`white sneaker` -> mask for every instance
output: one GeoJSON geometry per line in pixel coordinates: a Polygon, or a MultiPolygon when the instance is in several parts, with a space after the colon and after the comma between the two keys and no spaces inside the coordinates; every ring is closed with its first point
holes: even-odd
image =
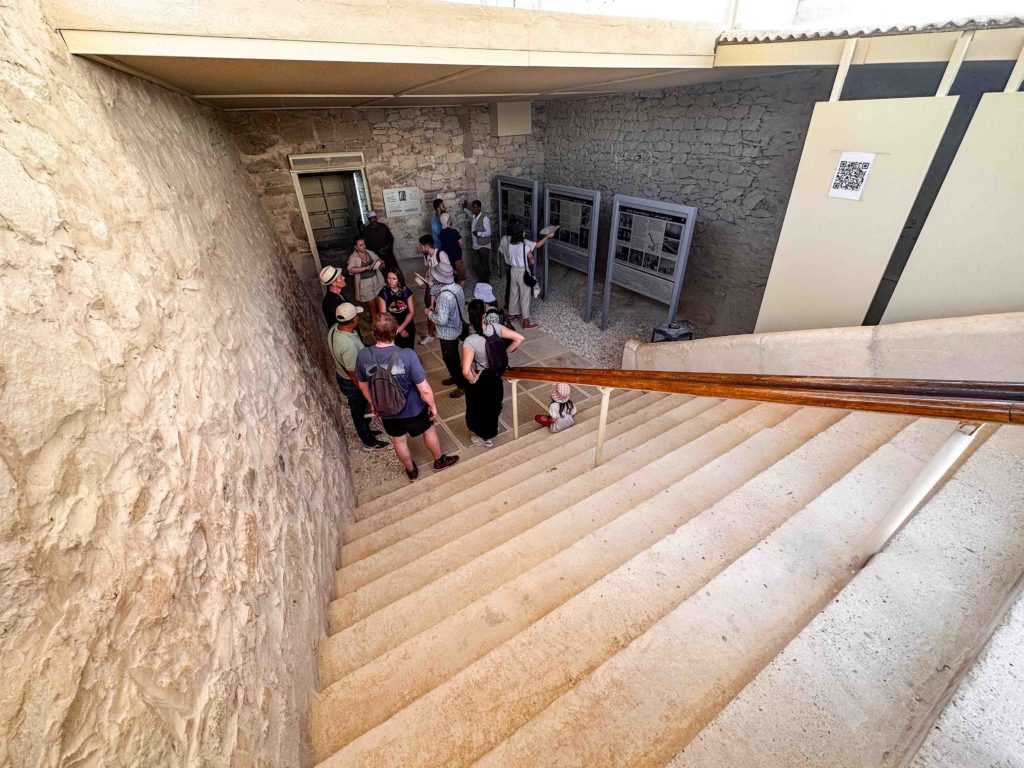
{"type": "Polygon", "coordinates": [[[484,439],[474,434],[471,434],[471,443],[475,445],[480,445],[489,448],[493,447],[494,443],[493,439],[484,439]]]}
{"type": "Polygon", "coordinates": [[[436,339],[432,336],[428,335],[423,335],[420,340],[420,343],[425,345],[431,343],[436,339]]]}

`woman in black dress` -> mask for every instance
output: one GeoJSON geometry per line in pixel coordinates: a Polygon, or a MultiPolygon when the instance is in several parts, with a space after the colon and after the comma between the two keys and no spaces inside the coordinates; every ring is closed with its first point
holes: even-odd
{"type": "Polygon", "coordinates": [[[414,304],[412,293],[403,283],[400,273],[390,269],[386,274],[386,284],[379,292],[376,299],[378,313],[387,313],[393,316],[398,327],[395,338],[396,346],[404,348],[413,348],[415,343],[414,304]]]}

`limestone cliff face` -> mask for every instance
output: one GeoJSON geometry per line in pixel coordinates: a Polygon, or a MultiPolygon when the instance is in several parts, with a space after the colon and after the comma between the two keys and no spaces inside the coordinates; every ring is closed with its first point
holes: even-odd
{"type": "Polygon", "coordinates": [[[302,722],[315,677],[314,646],[320,635],[342,520],[353,505],[336,391],[323,368],[318,310],[304,299],[230,138],[211,113],[183,97],[87,61],[72,59],[34,1],[0,2],[0,678],[0,766],[298,766],[307,761],[302,722]]]}

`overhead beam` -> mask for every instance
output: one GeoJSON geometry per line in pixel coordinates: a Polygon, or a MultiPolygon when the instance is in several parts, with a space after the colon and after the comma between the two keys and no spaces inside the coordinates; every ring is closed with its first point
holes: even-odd
{"type": "Polygon", "coordinates": [[[834,102],[838,102],[856,50],[858,41],[855,37],[847,40],[844,46],[840,60],[838,69],[829,101],[834,102]]]}
{"type": "Polygon", "coordinates": [[[1019,91],[1024,80],[1024,46],[1023,44],[1021,50],[1005,87],[1005,92],[1014,92],[1019,91]]]}
{"type": "Polygon", "coordinates": [[[430,64],[474,66],[656,68],[711,67],[714,63],[713,55],[681,55],[517,50],[513,49],[438,47],[216,37],[63,29],[62,34],[71,53],[98,56],[166,57],[406,64],[430,64]]]}
{"type": "Polygon", "coordinates": [[[948,63],[935,95],[939,97],[947,96],[965,59],[974,37],[974,31],[967,31],[962,34],[956,45],[948,63]]]}

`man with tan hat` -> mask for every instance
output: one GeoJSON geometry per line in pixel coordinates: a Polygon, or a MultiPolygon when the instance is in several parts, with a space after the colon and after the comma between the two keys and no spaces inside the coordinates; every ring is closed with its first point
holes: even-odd
{"type": "Polygon", "coordinates": [[[380,433],[371,429],[368,411],[369,405],[360,387],[356,372],[356,367],[359,353],[365,346],[356,329],[362,308],[344,301],[336,308],[336,323],[329,332],[327,340],[336,368],[336,382],[348,401],[351,415],[357,434],[367,450],[376,450],[389,448],[389,444],[378,439],[380,433]]]}
{"type": "Polygon", "coordinates": [[[333,328],[336,322],[336,311],[339,305],[346,300],[341,291],[347,286],[344,274],[340,268],[333,266],[325,266],[319,273],[320,282],[327,288],[322,300],[322,310],[328,329],[333,328]]]}
{"type": "Polygon", "coordinates": [[[442,359],[451,377],[442,381],[443,386],[456,385],[449,397],[456,398],[463,396],[466,383],[462,370],[459,342],[463,334],[464,323],[462,310],[465,300],[463,289],[455,280],[455,274],[451,265],[445,262],[439,262],[429,270],[431,302],[431,306],[426,308],[427,318],[436,326],[436,336],[439,342],[442,359]]]}

